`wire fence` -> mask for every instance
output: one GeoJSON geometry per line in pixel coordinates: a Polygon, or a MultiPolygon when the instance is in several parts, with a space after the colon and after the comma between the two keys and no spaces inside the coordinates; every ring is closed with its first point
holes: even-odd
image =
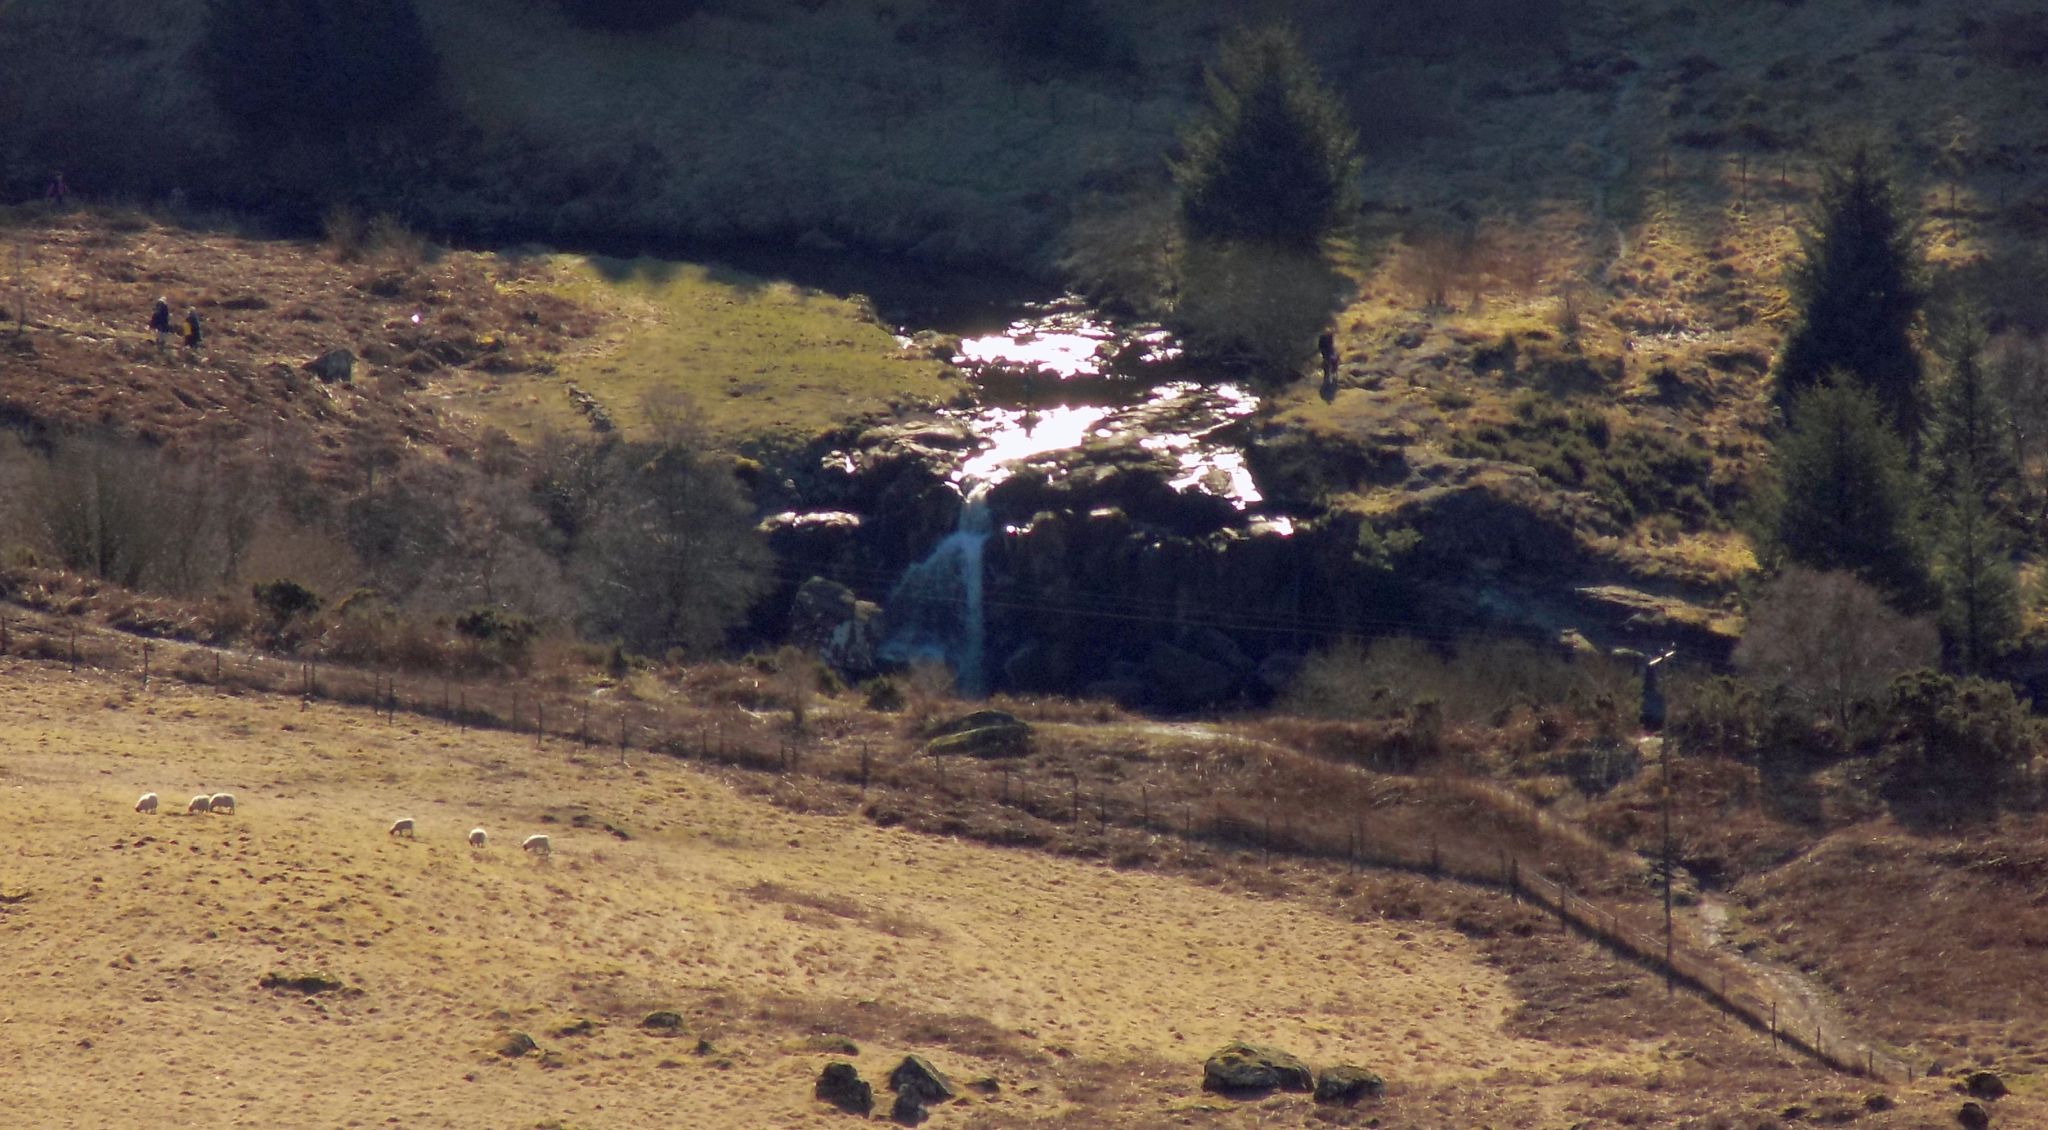
{"type": "MultiPolygon", "coordinates": [[[[1801,997],[1774,989],[1748,964],[1682,943],[1644,908],[1603,903],[1544,873],[1541,857],[1467,837],[1444,842],[1359,817],[1339,832],[1326,821],[1297,820],[1269,805],[1223,797],[1202,805],[1155,796],[1149,786],[1085,781],[1071,772],[1060,789],[1012,771],[1006,763],[967,759],[970,768],[948,767],[948,758],[921,756],[889,765],[889,782],[930,788],[938,795],[972,795],[1050,822],[1171,836],[1224,849],[1253,850],[1491,887],[1553,915],[1565,927],[1699,995],[1772,1040],[1838,1071],[1883,1081],[1912,1082],[1912,1064],[1847,1032],[1830,1031],[1801,997]]],[[[585,750],[647,751],[758,771],[809,775],[867,787],[885,778],[868,741],[853,755],[811,758],[806,742],[752,713],[686,716],[661,704],[633,701],[593,702],[591,695],[525,685],[429,676],[410,678],[337,664],[238,652],[94,629],[83,632],[61,617],[12,612],[0,617],[0,654],[137,677],[142,688],[164,680],[211,687],[224,693],[246,690],[366,707],[395,719],[402,712],[472,728],[531,734],[537,749],[566,745],[585,750]]],[[[1563,847],[1575,834],[1548,821],[1534,806],[1516,797],[1517,821],[1563,847]]]]}

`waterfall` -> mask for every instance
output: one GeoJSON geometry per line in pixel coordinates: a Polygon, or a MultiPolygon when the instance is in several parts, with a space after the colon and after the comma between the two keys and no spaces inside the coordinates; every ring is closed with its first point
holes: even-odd
{"type": "Polygon", "coordinates": [[[944,538],[924,560],[908,568],[895,585],[886,604],[887,635],[881,657],[898,662],[944,661],[953,673],[956,692],[965,697],[979,697],[987,692],[983,666],[984,611],[983,606],[983,549],[994,528],[986,500],[986,485],[971,488],[964,500],[955,530],[944,538]]]}

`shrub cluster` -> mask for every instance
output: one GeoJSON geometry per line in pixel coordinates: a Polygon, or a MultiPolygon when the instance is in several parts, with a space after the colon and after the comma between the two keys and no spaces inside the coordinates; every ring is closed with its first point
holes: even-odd
{"type": "Polygon", "coordinates": [[[664,29],[692,16],[704,7],[704,0],[557,0],[559,7],[570,20],[580,26],[616,33],[649,32],[664,29]]]}
{"type": "Polygon", "coordinates": [[[1482,425],[1454,438],[1451,451],[1462,457],[1491,459],[1525,465],[1561,485],[1593,494],[1625,523],[1656,514],[1673,514],[1693,528],[1711,524],[1724,517],[1711,486],[1712,463],[1706,454],[1666,435],[1641,428],[1617,429],[1603,412],[1565,407],[1549,399],[1531,395],[1518,400],[1507,423],[1482,425]]]}
{"type": "Polygon", "coordinates": [[[254,143],[268,148],[292,142],[328,143],[410,116],[432,99],[440,65],[411,0],[208,0],[197,55],[200,74],[217,107],[254,143]]]}

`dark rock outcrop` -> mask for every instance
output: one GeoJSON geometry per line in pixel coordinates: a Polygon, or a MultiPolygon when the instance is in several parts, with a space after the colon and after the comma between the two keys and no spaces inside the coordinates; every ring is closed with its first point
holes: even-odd
{"type": "Polygon", "coordinates": [[[890,1074],[888,1080],[889,1087],[900,1095],[914,1096],[922,1102],[933,1103],[951,1101],[959,1094],[950,1079],[923,1057],[914,1054],[907,1056],[890,1074]]]}
{"type": "Polygon", "coordinates": [[[861,1078],[855,1066],[839,1060],[825,1065],[813,1090],[816,1098],[849,1113],[867,1116],[872,1110],[874,1104],[872,1086],[861,1078]]]}
{"type": "Polygon", "coordinates": [[[1966,1130],[1988,1130],[1991,1124],[1989,1113],[1982,1105],[1974,1101],[1964,1101],[1958,1110],[1955,1117],[1958,1124],[1966,1130]]]}
{"type": "Polygon", "coordinates": [[[2001,1098],[2008,1094],[2008,1089],[2002,1078],[1994,1072],[1987,1070],[1977,1070],[1968,1074],[1964,1081],[1964,1088],[1968,1094],[1977,1099],[1994,1100],[2001,1098]]]}

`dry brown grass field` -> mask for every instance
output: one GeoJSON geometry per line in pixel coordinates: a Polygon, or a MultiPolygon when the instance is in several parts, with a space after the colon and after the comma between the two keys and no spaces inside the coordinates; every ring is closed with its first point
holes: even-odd
{"type": "MultiPolygon", "coordinates": [[[[848,1057],[877,1083],[904,1053],[924,1053],[959,1082],[991,1078],[999,1089],[936,1110],[937,1126],[1755,1126],[1783,1124],[1789,1106],[1866,1126],[1932,1126],[1954,1109],[1947,1079],[1881,1087],[1772,1053],[1770,1042],[1496,893],[1220,850],[1151,867],[1127,867],[880,826],[857,809],[803,813],[740,770],[723,774],[657,755],[601,753],[328,704],[134,680],[0,659],[0,783],[10,814],[0,826],[0,1058],[16,1126],[831,1126],[853,1121],[810,1097],[822,1064],[848,1057]],[[1201,1057],[1237,1037],[1281,1045],[1316,1063],[1359,1062],[1390,1079],[1386,1098],[1354,1108],[1317,1108],[1297,1094],[1241,1102],[1199,1091],[1201,1057]],[[183,816],[183,799],[201,790],[236,793],[234,815],[183,816]],[[645,1031],[641,1018],[665,1008],[684,1017],[679,1035],[645,1031]],[[552,859],[523,855],[517,841],[536,830],[553,836],[552,859]],[[340,983],[320,993],[264,985],[271,975],[340,983]],[[498,1053],[515,1030],[539,1046],[516,1059],[498,1053]],[[165,798],[160,816],[130,810],[145,788],[165,798]],[[417,820],[415,840],[386,836],[396,816],[417,820]],[[463,842],[473,824],[493,832],[484,851],[463,842]],[[831,1036],[857,1044],[857,1056],[829,1050],[831,1036]]],[[[2023,1094],[2003,1101],[2002,1120],[2043,1113],[2023,1094]]]]}

